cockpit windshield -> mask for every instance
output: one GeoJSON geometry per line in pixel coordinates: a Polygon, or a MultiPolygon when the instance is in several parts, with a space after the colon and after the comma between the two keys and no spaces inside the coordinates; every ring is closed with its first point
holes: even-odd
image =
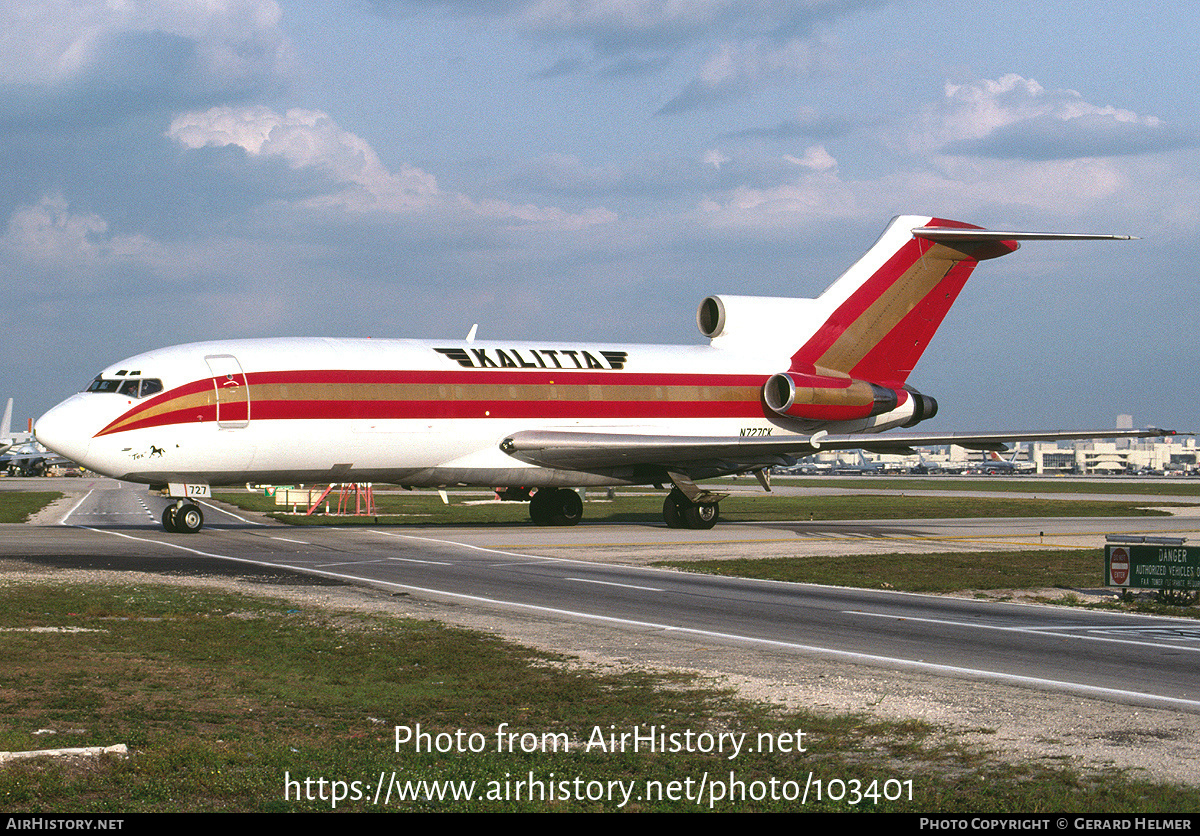
{"type": "Polygon", "coordinates": [[[87,392],[117,393],[123,396],[134,398],[144,398],[162,391],[164,387],[159,379],[131,377],[124,372],[118,372],[118,377],[108,378],[97,376],[87,388],[87,392]]]}

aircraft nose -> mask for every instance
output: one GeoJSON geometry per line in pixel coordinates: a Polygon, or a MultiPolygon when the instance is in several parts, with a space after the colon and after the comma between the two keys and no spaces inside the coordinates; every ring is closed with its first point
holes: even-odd
{"type": "Polygon", "coordinates": [[[80,395],[76,395],[51,409],[36,421],[34,427],[34,436],[36,440],[49,449],[76,463],[85,464],[93,432],[89,427],[95,420],[89,421],[86,412],[85,404],[81,403],[80,395]]]}

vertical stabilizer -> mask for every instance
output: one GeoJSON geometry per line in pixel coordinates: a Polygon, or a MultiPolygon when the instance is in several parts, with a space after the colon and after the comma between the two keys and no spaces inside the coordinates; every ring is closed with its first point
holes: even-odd
{"type": "Polygon", "coordinates": [[[900,216],[894,219],[874,246],[816,300],[829,315],[791,359],[793,372],[844,375],[885,385],[903,385],[978,262],[1015,252],[1021,240],[1130,240],[1130,236],[1096,234],[989,230],[957,221],[917,216],[900,216]]]}
{"type": "Polygon", "coordinates": [[[12,447],[14,440],[11,431],[11,423],[13,407],[13,398],[9,398],[7,402],[3,416],[0,420],[0,453],[12,447]]]}
{"type": "Polygon", "coordinates": [[[875,245],[819,298],[831,312],[825,322],[792,357],[792,370],[839,374],[885,384],[903,385],[979,260],[1001,256],[1017,249],[1016,241],[998,239],[980,228],[954,221],[916,216],[896,217],[875,245]],[[940,231],[954,232],[965,236],[942,239],[940,231]]]}

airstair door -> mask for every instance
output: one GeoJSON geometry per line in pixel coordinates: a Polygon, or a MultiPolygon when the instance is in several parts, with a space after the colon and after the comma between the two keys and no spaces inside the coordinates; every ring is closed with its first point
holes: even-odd
{"type": "Polygon", "coordinates": [[[232,355],[209,355],[204,358],[212,373],[216,397],[217,419],[219,428],[242,428],[248,426],[250,418],[250,406],[249,391],[245,376],[237,359],[232,355]]]}

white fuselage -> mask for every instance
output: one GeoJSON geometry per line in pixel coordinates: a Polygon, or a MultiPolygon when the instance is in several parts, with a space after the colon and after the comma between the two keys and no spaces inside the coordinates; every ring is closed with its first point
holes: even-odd
{"type": "Polygon", "coordinates": [[[786,348],[594,344],[299,338],[196,343],[147,352],[105,368],[90,390],[73,396],[37,421],[37,436],[44,444],[93,471],[141,483],[196,482],[211,484],[389,481],[406,485],[567,486],[645,483],[645,473],[617,466],[589,472],[550,470],[519,461],[500,450],[500,442],[510,433],[532,430],[563,430],[654,435],[728,437],[809,433],[820,427],[835,432],[879,431],[905,422],[910,414],[888,414],[857,421],[817,426],[771,413],[762,406],[762,383],[790,363],[786,348]]]}

